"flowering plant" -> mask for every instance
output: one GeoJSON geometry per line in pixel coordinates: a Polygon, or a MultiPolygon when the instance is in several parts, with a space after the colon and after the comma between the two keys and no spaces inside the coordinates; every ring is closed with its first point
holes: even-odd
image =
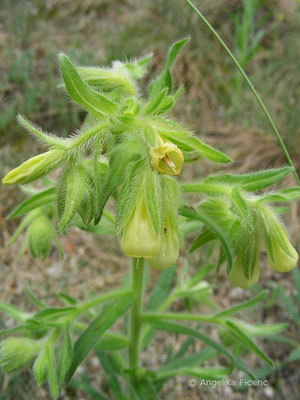
{"type": "MultiPolygon", "coordinates": [[[[66,232],[69,226],[77,226],[87,230],[96,225],[102,233],[113,232],[121,237],[121,247],[125,255],[133,258],[131,287],[126,286],[82,303],[66,295],[62,296],[67,306],[60,308],[49,307],[31,295],[38,308],[37,312],[28,314],[3,303],[0,308],[19,322],[12,330],[20,335],[3,340],[0,346],[1,364],[4,372],[12,372],[30,364],[38,384],[43,385],[48,379],[53,399],[57,398],[64,385],[69,383],[78,367],[91,350],[95,350],[112,383],[112,395],[117,399],[155,399],[167,379],[178,374],[196,377],[220,379],[229,376],[235,367],[253,378],[253,374],[239,356],[247,347],[269,364],[274,365],[252,338],[263,334],[260,325],[252,326],[232,317],[235,312],[254,306],[266,296],[266,291],[235,308],[207,315],[164,312],[174,301],[181,298],[213,304],[209,297],[213,289],[204,279],[215,265],[203,266],[195,276],[189,276],[187,264],[183,267],[177,282],[172,284],[184,233],[199,232],[190,249],[196,251],[209,241],[220,247],[217,269],[227,263],[227,273],[233,285],[248,289],[259,280],[260,251],[266,249],[270,267],[279,272],[287,272],[296,266],[298,257],[273,203],[294,201],[300,197],[300,191],[298,187],[267,193],[261,191],[278,182],[293,171],[291,166],[240,175],[230,174],[211,175],[199,182],[183,183],[178,179],[185,162],[197,162],[201,157],[220,164],[232,162],[228,156],[204,143],[187,128],[173,119],[169,113],[184,89],[173,89],[172,67],[177,56],[188,39],[182,39],[170,48],[164,70],[150,83],[146,99],[138,81],[145,76],[151,55],[129,62],[115,61],[110,68],[75,66],[65,54],[59,54],[59,60],[63,81],[61,86],[77,104],[87,111],[86,117],[79,131],[66,140],[44,132],[22,117],[18,117],[19,122],[47,148],[45,152],[28,160],[7,174],[3,180],[4,184],[29,184],[59,169],[58,178],[44,180],[45,188],[37,191],[10,214],[10,218],[23,217],[21,224],[11,239],[10,244],[26,229],[21,256],[28,246],[33,257],[47,258],[54,243],[62,253],[58,234],[66,232]],[[208,347],[192,357],[184,355],[190,345],[186,342],[178,353],[171,355],[157,371],[151,371],[140,365],[139,353],[153,338],[155,330],[179,333],[201,341],[208,347]],[[143,305],[143,277],[145,262],[150,268],[163,270],[145,312],[143,305]],[[220,328],[220,342],[210,339],[200,329],[172,323],[167,320],[186,320],[215,324],[220,328]],[[130,327],[121,334],[109,330],[116,321],[130,311],[130,327]],[[206,360],[215,358],[223,353],[229,361],[226,366],[198,367],[206,360]],[[87,324],[79,320],[89,310],[105,303],[102,311],[87,324]],[[199,193],[198,203],[190,205],[186,203],[185,193],[199,193]],[[111,197],[115,201],[116,209],[115,217],[108,211],[107,204],[111,197]],[[184,229],[192,221],[193,229],[184,229]]],[[[286,324],[264,326],[263,335],[278,333],[285,328],[286,324]]]]}

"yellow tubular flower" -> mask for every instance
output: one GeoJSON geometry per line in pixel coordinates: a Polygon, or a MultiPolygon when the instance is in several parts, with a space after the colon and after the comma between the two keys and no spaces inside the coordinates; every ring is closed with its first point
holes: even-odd
{"type": "Polygon", "coordinates": [[[126,256],[139,258],[141,257],[145,258],[154,257],[158,253],[160,246],[160,238],[156,233],[152,224],[146,205],[144,195],[141,193],[135,209],[132,215],[126,224],[123,233],[121,241],[121,247],[126,256]]]}
{"type": "Polygon", "coordinates": [[[297,252],[290,242],[285,232],[282,231],[283,236],[290,254],[287,254],[279,245],[275,238],[271,236],[271,240],[273,252],[272,256],[268,251],[268,260],[270,265],[273,270],[280,272],[287,272],[296,267],[299,257],[297,252]]]}
{"type": "Polygon", "coordinates": [[[178,258],[179,252],[179,240],[176,231],[170,222],[168,222],[165,227],[161,241],[159,250],[156,256],[147,260],[147,261],[151,268],[156,269],[165,269],[169,268],[174,265],[178,258]]]}
{"type": "Polygon", "coordinates": [[[153,167],[159,171],[160,173],[174,176],[180,174],[182,166],[184,159],[183,155],[180,149],[174,144],[168,141],[164,142],[160,137],[160,143],[157,147],[150,150],[150,154],[152,158],[151,162],[153,167]]]}
{"type": "Polygon", "coordinates": [[[246,289],[254,285],[258,281],[259,277],[259,262],[258,257],[255,264],[255,265],[253,274],[251,278],[247,279],[244,273],[242,262],[242,253],[238,252],[234,262],[233,267],[229,276],[231,282],[234,286],[246,289]]]}

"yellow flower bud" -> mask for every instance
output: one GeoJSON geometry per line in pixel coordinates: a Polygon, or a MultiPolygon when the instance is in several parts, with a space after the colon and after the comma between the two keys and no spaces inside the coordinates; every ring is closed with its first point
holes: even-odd
{"type": "Polygon", "coordinates": [[[31,224],[28,230],[29,241],[29,245],[31,253],[34,258],[41,258],[44,260],[48,257],[51,251],[52,245],[52,226],[50,220],[44,215],[42,214],[36,218],[31,224]]]}
{"type": "Polygon", "coordinates": [[[144,196],[140,195],[138,202],[132,216],[126,224],[123,233],[121,241],[121,247],[126,256],[138,258],[142,257],[145,258],[154,257],[158,253],[160,245],[160,238],[156,233],[152,224],[146,205],[144,196]]]}
{"type": "Polygon", "coordinates": [[[255,265],[253,274],[251,278],[247,279],[244,273],[244,271],[242,263],[242,253],[240,252],[239,251],[234,261],[233,267],[229,276],[231,282],[234,286],[246,289],[254,285],[258,281],[259,277],[259,261],[257,258],[255,265]]]}
{"type": "Polygon", "coordinates": [[[3,184],[14,184],[21,183],[19,184],[27,183],[47,173],[58,165],[54,162],[57,161],[57,153],[54,149],[49,151],[41,154],[31,158],[26,161],[18,167],[10,171],[2,180],[3,184]]]}
{"type": "Polygon", "coordinates": [[[296,267],[299,257],[297,252],[290,242],[285,232],[283,230],[282,233],[290,254],[288,254],[281,248],[276,240],[272,235],[271,240],[273,252],[273,257],[268,253],[268,260],[270,265],[273,270],[280,272],[287,272],[296,267]]]}
{"type": "Polygon", "coordinates": [[[147,260],[151,268],[156,269],[166,269],[172,267],[178,259],[179,251],[179,239],[176,231],[170,222],[168,222],[165,227],[161,241],[159,250],[156,256],[147,260]]]}
{"type": "Polygon", "coordinates": [[[150,154],[152,158],[151,162],[153,167],[159,171],[160,173],[174,176],[175,175],[179,175],[181,171],[182,166],[184,159],[183,155],[180,149],[176,145],[168,141],[164,142],[160,137],[160,143],[157,147],[150,150],[150,154]]]}

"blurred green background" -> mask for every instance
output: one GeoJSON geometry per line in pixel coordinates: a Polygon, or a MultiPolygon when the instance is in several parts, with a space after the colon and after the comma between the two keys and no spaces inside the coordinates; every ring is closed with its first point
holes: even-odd
{"type": "MultiPolygon", "coordinates": [[[[56,56],[60,50],[69,55],[77,65],[107,65],[116,59],[129,59],[155,52],[149,75],[156,73],[163,64],[168,47],[176,40],[188,36],[192,37],[179,59],[174,70],[176,83],[185,85],[185,91],[174,113],[181,120],[209,143],[223,150],[235,161],[231,168],[237,172],[286,165],[285,158],[252,94],[246,86],[230,60],[206,28],[183,0],[0,0],[0,104],[0,162],[2,175],[26,159],[42,150],[16,122],[16,115],[20,113],[42,128],[60,136],[66,136],[77,130],[85,114],[58,89],[59,74],[56,56]]],[[[194,0],[196,4],[230,47],[261,95],[275,121],[299,172],[300,168],[300,112],[299,108],[300,92],[300,2],[296,0],[194,0]]],[[[127,267],[115,238],[105,242],[76,231],[70,233],[63,243],[67,258],[61,263],[55,253],[43,266],[29,257],[21,262],[16,260],[18,245],[9,250],[4,245],[16,226],[16,222],[6,221],[5,216],[22,196],[18,188],[1,188],[0,198],[1,258],[0,264],[1,300],[26,305],[23,293],[24,281],[29,282],[40,296],[55,304],[55,294],[66,288],[78,298],[118,283],[127,267]]],[[[279,283],[288,297],[296,292],[294,282],[291,276],[267,272],[262,275],[262,285],[274,291],[274,299],[255,315],[255,321],[290,322],[289,335],[292,340],[299,340],[299,327],[291,315],[299,312],[299,304],[294,305],[291,313],[276,291],[279,283]]],[[[296,361],[279,368],[270,378],[271,385],[266,391],[260,390],[256,396],[262,399],[299,399],[299,366],[296,361]]],[[[36,391],[34,384],[29,382],[29,374],[11,380],[2,376],[0,399],[49,399],[47,390],[36,391]]],[[[250,399],[254,392],[252,388],[245,392],[199,393],[177,382],[166,393],[166,399],[209,399],[213,398],[250,399]]],[[[216,298],[228,295],[225,305],[244,298],[243,292],[233,291],[222,275],[216,283],[216,298]]],[[[287,219],[294,242],[299,241],[298,207],[296,203],[289,212],[287,219]]],[[[197,163],[185,171],[185,178],[198,177],[210,170],[210,165],[197,163]]],[[[291,349],[275,343],[266,351],[277,360],[281,360],[291,349]]],[[[76,399],[93,398],[84,391],[71,389],[62,397],[76,399]]],[[[91,376],[100,373],[91,361],[87,369],[91,376]]],[[[294,181],[292,176],[284,185],[293,185],[294,181]]]]}

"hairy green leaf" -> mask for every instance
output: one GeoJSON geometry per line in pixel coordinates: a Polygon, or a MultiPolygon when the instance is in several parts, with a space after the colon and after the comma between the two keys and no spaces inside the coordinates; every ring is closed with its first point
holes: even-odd
{"type": "Polygon", "coordinates": [[[222,345],[216,342],[207,336],[188,327],[177,324],[167,322],[155,321],[148,321],[155,329],[160,330],[166,331],[172,333],[177,333],[187,335],[195,338],[201,341],[211,348],[214,349],[223,354],[230,359],[237,368],[247,373],[250,378],[255,379],[255,377],[248,369],[244,362],[237,357],[229,351],[222,345]]]}
{"type": "Polygon", "coordinates": [[[108,305],[104,307],[103,311],[95,318],[89,326],[79,337],[74,346],[73,359],[72,364],[67,373],[66,380],[65,378],[66,383],[70,381],[78,366],[83,360],[87,355],[91,349],[95,347],[96,344],[105,331],[111,327],[117,319],[127,311],[132,301],[133,296],[132,292],[126,296],[122,297],[120,300],[116,300],[108,305]]]}
{"type": "Polygon", "coordinates": [[[61,390],[64,380],[66,374],[70,367],[72,363],[72,353],[73,355],[72,344],[70,334],[70,324],[68,323],[64,326],[63,333],[63,342],[62,346],[60,350],[60,356],[58,370],[57,375],[58,373],[58,382],[59,390],[61,390]]]}
{"type": "Polygon", "coordinates": [[[13,212],[9,214],[7,218],[10,219],[19,217],[35,209],[53,202],[54,201],[56,196],[55,192],[55,188],[50,188],[38,193],[27,199],[18,206],[13,212]]]}
{"type": "Polygon", "coordinates": [[[73,100],[82,106],[86,109],[93,115],[97,117],[101,117],[111,115],[117,111],[117,107],[115,103],[100,93],[94,90],[85,82],[81,78],[75,67],[68,57],[64,54],[60,54],[59,59],[62,75],[67,89],[69,93],[73,100]]]}
{"type": "Polygon", "coordinates": [[[185,206],[180,208],[180,214],[187,218],[199,220],[209,227],[218,237],[222,243],[226,254],[226,258],[228,263],[227,270],[228,275],[232,269],[233,263],[233,253],[230,242],[226,234],[223,230],[211,217],[207,216],[204,212],[198,213],[194,210],[185,206]]]}
{"type": "Polygon", "coordinates": [[[292,167],[282,167],[284,168],[271,169],[263,171],[249,173],[236,175],[232,174],[222,174],[213,176],[209,176],[204,182],[209,183],[220,183],[230,185],[241,185],[241,188],[247,191],[255,191],[263,189],[276,183],[292,172],[292,167]]]}
{"type": "Polygon", "coordinates": [[[226,321],[225,323],[227,327],[234,336],[242,342],[245,346],[251,350],[256,354],[262,359],[267,362],[270,366],[274,367],[274,364],[272,360],[260,349],[248,335],[235,324],[231,321],[226,321]]]}
{"type": "Polygon", "coordinates": [[[165,67],[159,76],[149,84],[149,91],[152,99],[155,96],[165,88],[167,88],[169,94],[171,94],[173,85],[172,83],[171,68],[176,58],[180,52],[185,43],[190,39],[186,38],[173,44],[169,51],[165,67]]]}

